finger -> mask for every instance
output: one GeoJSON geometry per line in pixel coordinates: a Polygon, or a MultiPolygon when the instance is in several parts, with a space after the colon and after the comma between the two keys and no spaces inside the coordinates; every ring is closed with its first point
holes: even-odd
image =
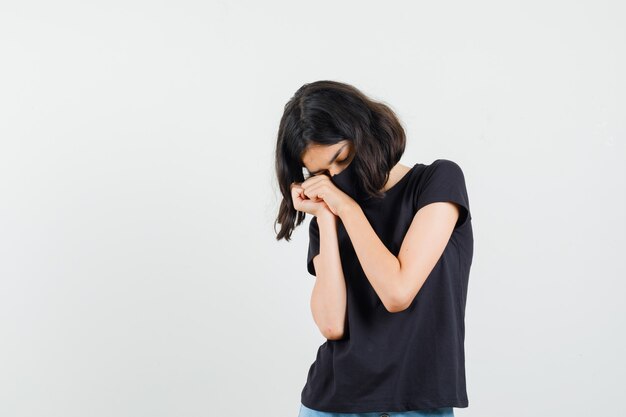
{"type": "Polygon", "coordinates": [[[305,189],[305,190],[317,183],[322,182],[329,180],[329,179],[330,178],[325,175],[316,175],[307,179],[301,183],[301,187],[305,189]]]}
{"type": "Polygon", "coordinates": [[[326,188],[324,184],[318,182],[303,190],[304,195],[308,198],[317,202],[323,201],[323,196],[325,193],[326,188]]]}
{"type": "Polygon", "coordinates": [[[292,185],[291,187],[291,191],[292,199],[301,197],[302,189],[301,187],[292,185]]]}
{"type": "Polygon", "coordinates": [[[297,203],[301,203],[303,201],[307,198],[302,187],[298,186],[293,186],[291,190],[292,198],[293,202],[294,200],[294,205],[297,201],[297,203]]]}

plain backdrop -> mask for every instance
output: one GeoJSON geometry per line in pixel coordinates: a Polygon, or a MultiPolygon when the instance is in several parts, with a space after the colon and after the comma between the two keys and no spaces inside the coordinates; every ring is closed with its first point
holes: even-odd
{"type": "Polygon", "coordinates": [[[274,222],[281,197],[273,170],[277,128],[285,103],[302,84],[325,78],[349,83],[395,110],[407,132],[406,166],[446,157],[462,166],[468,188],[475,241],[466,312],[466,361],[469,408],[454,410],[459,417],[620,415],[626,374],[625,302],[626,198],[626,6],[621,1],[471,1],[445,2],[315,1],[124,1],[3,1],[0,5],[0,415],[4,417],[43,416],[298,416],[301,389],[323,338],[312,320],[309,302],[314,279],[305,269],[309,219],[295,230],[291,242],[275,240],[274,222]]]}

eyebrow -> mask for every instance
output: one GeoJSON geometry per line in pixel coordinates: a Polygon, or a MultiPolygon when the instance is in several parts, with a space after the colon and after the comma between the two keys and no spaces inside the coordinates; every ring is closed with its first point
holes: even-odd
{"type": "MultiPolygon", "coordinates": [[[[334,155],[328,163],[328,164],[332,164],[338,157],[339,155],[342,151],[348,144],[344,144],[334,155]]],[[[318,170],[313,172],[309,171],[310,176],[311,175],[315,175],[320,172],[325,171],[323,170],[318,170]]]]}

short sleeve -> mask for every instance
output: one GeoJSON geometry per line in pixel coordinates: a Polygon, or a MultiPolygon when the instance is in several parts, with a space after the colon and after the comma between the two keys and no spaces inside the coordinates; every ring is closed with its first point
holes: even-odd
{"type": "Polygon", "coordinates": [[[320,252],[319,245],[319,229],[317,219],[317,217],[313,217],[309,224],[309,240],[307,262],[307,267],[308,271],[311,275],[316,276],[315,267],[314,269],[313,258],[320,252]]]}
{"type": "Polygon", "coordinates": [[[416,212],[421,208],[433,202],[453,202],[460,206],[460,214],[454,229],[459,228],[465,225],[471,218],[468,195],[463,171],[458,164],[450,160],[444,159],[437,159],[429,165],[424,171],[417,188],[417,192],[415,196],[416,212]]]}

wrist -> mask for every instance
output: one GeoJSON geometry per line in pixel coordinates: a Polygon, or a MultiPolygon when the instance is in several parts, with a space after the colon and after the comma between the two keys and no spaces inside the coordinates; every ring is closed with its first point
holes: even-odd
{"type": "Polygon", "coordinates": [[[337,216],[341,218],[342,219],[350,215],[356,210],[360,209],[360,207],[353,199],[349,199],[345,204],[341,205],[338,211],[337,216]]]}
{"type": "Polygon", "coordinates": [[[320,210],[320,211],[316,216],[318,220],[318,225],[321,221],[322,223],[329,222],[334,222],[336,221],[336,217],[330,210],[326,209],[322,210],[320,210]]]}

